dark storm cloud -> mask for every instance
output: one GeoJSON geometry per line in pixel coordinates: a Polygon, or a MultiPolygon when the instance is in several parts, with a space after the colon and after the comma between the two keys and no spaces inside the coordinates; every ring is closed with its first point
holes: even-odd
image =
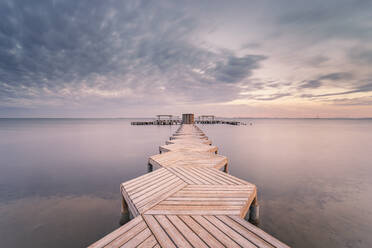
{"type": "MultiPolygon", "coordinates": [[[[295,1],[286,1],[287,4],[285,10],[277,9],[276,12],[276,19],[280,24],[282,28],[290,28],[296,32],[300,32],[311,38],[307,41],[317,40],[318,42],[324,39],[334,38],[353,39],[370,39],[372,36],[371,28],[364,24],[370,21],[370,10],[372,7],[372,2],[368,0],[357,0],[353,1],[345,0],[341,0],[317,1],[295,1]]],[[[283,2],[277,3],[283,5],[283,2]]]]}
{"type": "Polygon", "coordinates": [[[324,63],[330,60],[329,59],[329,58],[323,55],[319,55],[315,56],[311,58],[306,60],[306,61],[308,65],[316,67],[316,66],[320,66],[324,63]]]}
{"type": "Polygon", "coordinates": [[[357,79],[358,73],[346,73],[331,65],[336,60],[328,51],[340,44],[353,44],[353,49],[338,49],[339,58],[346,54],[346,61],[340,61],[346,66],[353,63],[362,66],[372,64],[370,17],[371,1],[354,0],[302,1],[243,1],[232,4],[225,1],[203,2],[144,1],[94,0],[1,0],[0,5],[0,104],[6,113],[19,109],[49,105],[64,108],[99,108],[104,110],[112,108],[180,104],[221,103],[241,99],[254,99],[244,93],[249,92],[256,96],[256,100],[269,101],[301,94],[313,97],[312,90],[322,90],[327,87],[342,87],[340,95],[349,92],[369,92],[369,87],[363,88],[357,79]],[[285,60],[290,60],[291,66],[304,69],[305,73],[292,82],[291,68],[285,60]],[[264,73],[259,72],[257,78],[253,78],[254,72],[262,68],[264,73]],[[218,38],[217,46],[210,41],[218,38]],[[332,68],[336,73],[327,74],[332,68]],[[272,94],[275,89],[280,93],[272,94]]]}
{"type": "Polygon", "coordinates": [[[292,96],[291,95],[290,93],[276,93],[278,94],[273,94],[261,97],[254,97],[253,99],[261,101],[270,101],[274,100],[288,96],[292,96]]]}
{"type": "Polygon", "coordinates": [[[84,77],[92,73],[106,73],[116,70],[117,66],[112,60],[115,54],[111,45],[113,38],[113,27],[104,27],[104,23],[108,22],[106,14],[111,10],[101,1],[13,1],[3,2],[1,7],[3,24],[0,31],[2,35],[1,40],[6,41],[6,46],[1,46],[1,80],[6,83],[19,84],[29,86],[35,84],[53,84],[57,81],[65,82],[84,77]]]}
{"type": "Polygon", "coordinates": [[[317,79],[313,80],[306,81],[306,82],[298,86],[300,87],[297,88],[302,89],[313,89],[318,88],[327,83],[323,82],[326,81],[336,81],[349,80],[353,78],[353,76],[351,73],[345,72],[335,72],[337,73],[332,73],[323,75],[318,77],[317,79]]]}
{"type": "Polygon", "coordinates": [[[319,80],[311,80],[309,81],[308,81],[305,83],[301,85],[300,84],[300,88],[317,88],[321,86],[322,84],[323,83],[319,80]]]}
{"type": "Polygon", "coordinates": [[[348,54],[352,61],[353,61],[359,64],[365,64],[372,65],[372,49],[369,49],[358,47],[351,49],[348,54]]]}
{"type": "Polygon", "coordinates": [[[215,75],[217,80],[222,82],[231,83],[239,82],[246,77],[251,75],[253,70],[259,68],[259,62],[267,58],[261,55],[247,55],[244,57],[239,58],[234,56],[230,56],[226,62],[218,63],[215,69],[215,75]]]}
{"type": "Polygon", "coordinates": [[[168,98],[177,97],[180,102],[201,101],[222,101],[231,100],[239,93],[239,89],[228,84],[237,82],[251,75],[253,70],[259,68],[259,62],[266,57],[259,55],[235,56],[233,52],[212,52],[197,46],[187,38],[197,31],[196,18],[189,14],[185,14],[182,8],[175,3],[163,1],[153,3],[145,1],[86,0],[78,1],[17,0],[13,1],[2,1],[0,7],[0,99],[3,103],[26,102],[31,99],[57,100],[63,102],[64,98],[79,101],[92,95],[91,102],[103,97],[107,103],[109,97],[113,103],[137,104],[160,103],[168,98]],[[203,74],[194,73],[193,69],[204,70],[203,74]],[[151,95],[158,95],[160,100],[154,99],[151,95]]]}
{"type": "Polygon", "coordinates": [[[343,72],[336,72],[338,73],[333,73],[324,75],[319,77],[318,80],[330,80],[334,81],[343,80],[347,80],[352,79],[352,75],[351,73],[343,72]]]}
{"type": "Polygon", "coordinates": [[[242,45],[241,49],[255,49],[261,47],[261,44],[257,42],[249,42],[247,43],[243,45],[242,45]]]}
{"type": "Polygon", "coordinates": [[[372,92],[372,83],[368,83],[355,88],[351,90],[344,91],[331,93],[321,94],[305,94],[301,95],[301,97],[308,98],[324,97],[331,96],[347,95],[348,94],[364,92],[372,92]]]}
{"type": "Polygon", "coordinates": [[[364,97],[346,98],[342,98],[328,101],[336,105],[351,106],[367,106],[372,105],[372,96],[368,97],[364,97]]]}

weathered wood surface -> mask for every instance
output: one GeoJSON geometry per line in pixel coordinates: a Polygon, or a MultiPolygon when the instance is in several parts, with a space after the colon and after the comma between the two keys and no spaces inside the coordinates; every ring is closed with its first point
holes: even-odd
{"type": "Polygon", "coordinates": [[[211,145],[212,143],[211,141],[207,139],[203,139],[201,140],[197,138],[191,138],[189,139],[179,139],[167,140],[166,143],[165,141],[166,145],[171,144],[187,144],[191,143],[204,144],[211,145]]]}
{"type": "Polygon", "coordinates": [[[123,207],[127,207],[129,211],[134,218],[126,224],[101,239],[90,246],[95,248],[100,247],[279,247],[289,247],[244,219],[249,212],[250,205],[257,203],[257,190],[255,185],[218,170],[227,165],[227,157],[215,154],[216,149],[205,142],[209,141],[199,128],[194,125],[182,125],[173,137],[170,144],[160,147],[161,154],[150,156],[149,163],[160,167],[160,169],[121,184],[121,193],[124,200],[123,207]]]}
{"type": "Polygon", "coordinates": [[[149,158],[149,164],[160,167],[188,167],[209,168],[215,168],[219,169],[225,166],[228,162],[227,157],[208,152],[188,151],[171,151],[165,153],[154,155],[149,158]]]}
{"type": "Polygon", "coordinates": [[[145,214],[135,218],[126,224],[96,242],[89,247],[93,248],[106,247],[202,247],[266,247],[288,248],[288,246],[240,217],[235,215],[183,215],[145,214]]]}
{"type": "Polygon", "coordinates": [[[195,143],[178,143],[166,145],[163,145],[159,147],[159,151],[162,153],[171,151],[188,152],[206,152],[217,153],[218,149],[216,146],[209,145],[198,142],[193,142],[195,143]]]}
{"type": "Polygon", "coordinates": [[[121,187],[121,191],[124,199],[130,199],[130,204],[127,206],[135,213],[134,215],[140,214],[154,206],[158,203],[184,187],[187,185],[184,181],[169,171],[165,169],[161,169],[154,172],[145,175],[122,184],[121,187]],[[136,209],[131,209],[130,206],[132,206],[136,209]]]}
{"type": "Polygon", "coordinates": [[[184,135],[172,136],[171,135],[170,140],[181,139],[203,139],[207,140],[208,138],[207,136],[203,136],[190,134],[186,134],[184,135]]]}

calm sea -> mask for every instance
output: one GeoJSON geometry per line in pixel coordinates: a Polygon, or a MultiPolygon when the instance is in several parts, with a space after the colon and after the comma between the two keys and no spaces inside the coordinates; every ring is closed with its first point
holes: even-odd
{"type": "MultiPolygon", "coordinates": [[[[118,227],[120,212],[119,186],[122,182],[146,173],[148,157],[158,153],[158,148],[175,130],[177,126],[130,126],[130,119],[0,119],[0,247],[85,247],[118,227]]],[[[293,247],[372,247],[372,120],[276,119],[250,119],[245,121],[253,124],[248,126],[200,125],[212,142],[219,147],[219,153],[228,156],[230,163],[230,173],[258,185],[261,210],[260,227],[293,247]]]]}

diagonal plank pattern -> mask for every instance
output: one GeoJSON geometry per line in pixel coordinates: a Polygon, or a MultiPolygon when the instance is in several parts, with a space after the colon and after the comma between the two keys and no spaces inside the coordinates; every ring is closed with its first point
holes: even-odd
{"type": "Polygon", "coordinates": [[[191,184],[186,186],[158,204],[145,213],[148,214],[169,214],[173,215],[184,214],[219,215],[237,215],[242,217],[246,216],[249,206],[253,200],[253,198],[256,194],[254,185],[221,185],[217,187],[214,184],[200,185],[191,184]]]}
{"type": "Polygon", "coordinates": [[[210,145],[211,143],[201,130],[193,124],[183,124],[170,139],[166,145],[160,147],[160,154],[149,157],[149,165],[159,167],[159,169],[121,184],[121,192],[123,200],[122,214],[130,213],[133,219],[124,225],[93,244],[89,247],[246,247],[289,247],[244,219],[249,213],[253,206],[257,206],[257,190],[255,185],[221,171],[223,167],[227,172],[227,158],[217,154],[217,147],[210,145]]]}
{"type": "Polygon", "coordinates": [[[155,237],[145,221],[142,216],[138,216],[126,224],[119,228],[114,231],[98,241],[89,246],[92,248],[105,247],[160,247],[155,237]]]}
{"type": "Polygon", "coordinates": [[[154,155],[149,158],[149,164],[153,166],[160,167],[191,167],[210,168],[214,168],[219,169],[227,165],[228,161],[226,157],[209,152],[191,151],[171,151],[165,153],[154,155]]]}
{"type": "Polygon", "coordinates": [[[217,153],[218,149],[216,146],[209,145],[205,144],[197,143],[174,143],[176,144],[163,145],[159,147],[160,154],[161,153],[172,151],[173,151],[188,152],[186,151],[195,152],[208,152],[217,153]]]}
{"type": "Polygon", "coordinates": [[[121,192],[127,203],[129,208],[135,217],[140,214],[154,206],[161,201],[165,199],[174,193],[178,191],[187,185],[185,182],[166,169],[159,169],[159,170],[129,181],[121,185],[121,192]]]}

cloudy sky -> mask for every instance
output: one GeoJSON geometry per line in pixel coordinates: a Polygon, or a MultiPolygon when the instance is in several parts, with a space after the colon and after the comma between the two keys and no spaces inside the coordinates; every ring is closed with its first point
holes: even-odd
{"type": "Polygon", "coordinates": [[[372,117],[372,0],[332,0],[210,1],[50,0],[0,0],[0,117],[129,117],[152,116],[156,114],[178,114],[185,112],[235,117],[241,116],[258,117],[372,117]]]}

